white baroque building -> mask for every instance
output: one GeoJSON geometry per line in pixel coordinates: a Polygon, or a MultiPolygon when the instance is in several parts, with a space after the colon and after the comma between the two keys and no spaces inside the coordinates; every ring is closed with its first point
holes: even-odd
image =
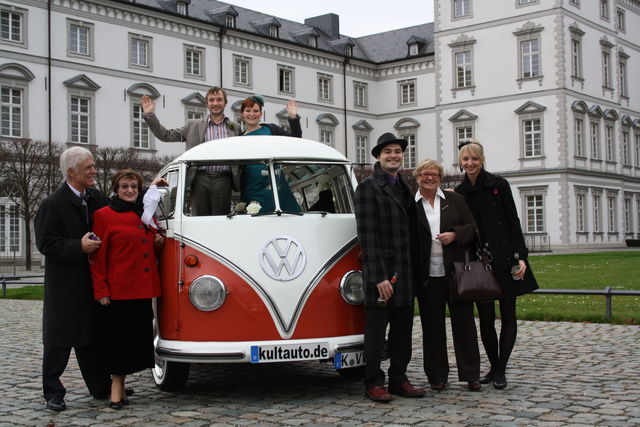
{"type": "MultiPolygon", "coordinates": [[[[435,22],[357,38],[340,35],[338,15],[328,14],[297,23],[213,0],[0,0],[0,43],[1,139],[29,138],[73,145],[131,147],[149,156],[179,155],[185,145],[155,140],[142,119],[139,98],[144,93],[156,99],[156,112],[165,127],[180,127],[187,119],[207,115],[204,95],[210,86],[223,86],[229,95],[228,115],[237,118],[239,101],[256,92],[265,96],[264,121],[286,124],[285,101],[294,97],[299,103],[304,137],[330,144],[356,162],[371,162],[370,149],[380,134],[391,131],[409,140],[404,167],[412,167],[425,156],[441,161],[450,174],[458,171],[456,143],[470,137],[478,138],[486,148],[487,169],[509,178],[529,246],[533,249],[576,246],[614,247],[640,235],[640,0],[435,0],[435,22]]],[[[0,256],[21,255],[24,239],[21,224],[9,200],[0,197],[0,256]]]]}

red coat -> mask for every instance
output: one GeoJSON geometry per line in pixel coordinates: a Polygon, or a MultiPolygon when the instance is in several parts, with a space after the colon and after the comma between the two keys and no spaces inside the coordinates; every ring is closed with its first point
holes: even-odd
{"type": "Polygon", "coordinates": [[[90,261],[94,295],[95,300],[105,297],[115,300],[139,299],[156,297],[161,295],[160,281],[154,244],[156,229],[147,229],[136,214],[132,211],[119,213],[107,206],[95,212],[93,218],[93,232],[103,241],[99,250],[92,254],[90,261]]]}

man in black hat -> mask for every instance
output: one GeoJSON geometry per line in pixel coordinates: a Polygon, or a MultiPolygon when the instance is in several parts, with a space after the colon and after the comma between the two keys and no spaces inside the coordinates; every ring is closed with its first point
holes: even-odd
{"type": "Polygon", "coordinates": [[[411,191],[399,173],[407,143],[405,139],[399,139],[391,133],[385,133],[378,140],[371,152],[377,160],[374,166],[374,172],[357,187],[355,194],[355,210],[358,240],[362,250],[362,259],[365,293],[365,311],[366,315],[364,352],[367,363],[364,380],[366,397],[374,401],[385,402],[392,400],[391,393],[407,397],[423,397],[425,393],[424,389],[412,387],[406,375],[406,370],[411,357],[414,286],[414,279],[411,258],[416,243],[414,239],[415,233],[416,210],[411,191]],[[389,389],[384,388],[385,374],[380,368],[387,324],[389,324],[389,346],[390,366],[388,371],[389,389]]]}

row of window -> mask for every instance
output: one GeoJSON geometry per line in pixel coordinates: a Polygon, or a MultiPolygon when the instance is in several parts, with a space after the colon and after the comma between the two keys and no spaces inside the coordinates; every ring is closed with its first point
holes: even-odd
{"type": "MultiPolygon", "coordinates": [[[[611,191],[595,188],[587,189],[589,188],[576,187],[576,233],[586,233],[590,232],[597,233],[619,233],[618,214],[618,195],[617,191],[611,191]],[[591,203],[588,205],[589,199],[591,203]]],[[[626,234],[633,234],[636,230],[633,219],[634,201],[633,194],[625,193],[622,206],[623,210],[623,227],[622,231],[626,234]]],[[[636,196],[635,204],[636,214],[639,222],[640,220],[640,196],[636,196]]]]}

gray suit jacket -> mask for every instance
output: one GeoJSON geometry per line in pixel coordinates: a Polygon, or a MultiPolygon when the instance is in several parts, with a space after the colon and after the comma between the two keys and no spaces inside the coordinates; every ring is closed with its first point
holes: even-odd
{"type": "MultiPolygon", "coordinates": [[[[202,119],[190,120],[181,128],[167,129],[161,125],[156,114],[153,115],[145,118],[143,118],[156,138],[164,142],[186,142],[186,150],[190,149],[203,142],[204,142],[205,134],[208,122],[208,116],[202,119]]],[[[227,126],[231,136],[236,136],[240,135],[241,129],[239,124],[229,120],[227,126]]]]}

